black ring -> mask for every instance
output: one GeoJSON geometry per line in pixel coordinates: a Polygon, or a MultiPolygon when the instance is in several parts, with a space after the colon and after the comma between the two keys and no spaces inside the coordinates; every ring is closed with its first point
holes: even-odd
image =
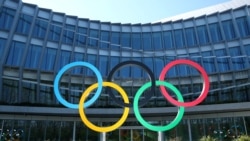
{"type": "MultiPolygon", "coordinates": [[[[140,62],[131,60],[129,61],[125,61],[120,63],[113,68],[109,74],[106,81],[111,82],[111,80],[115,72],[116,71],[122,67],[126,65],[134,65],[138,66],[142,68],[148,73],[150,78],[152,82],[152,87],[150,92],[146,93],[145,99],[140,102],[139,105],[140,107],[146,104],[150,99],[155,92],[156,82],[153,72],[144,64],[140,62]]],[[[132,102],[128,104],[129,103],[124,103],[121,101],[117,99],[116,98],[111,89],[112,88],[107,87],[107,92],[112,99],[119,105],[125,107],[130,107],[134,106],[131,104],[134,102],[132,102]]]]}

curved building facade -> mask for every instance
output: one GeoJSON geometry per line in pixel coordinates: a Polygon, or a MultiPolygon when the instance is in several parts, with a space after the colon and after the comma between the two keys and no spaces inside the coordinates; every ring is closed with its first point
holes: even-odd
{"type": "MultiPolygon", "coordinates": [[[[217,5],[190,12],[152,23],[142,24],[126,24],[95,21],[59,13],[17,0],[0,0],[0,129],[1,141],[9,137],[13,140],[38,141],[50,140],[57,141],[95,141],[99,140],[116,141],[197,141],[204,136],[211,136],[221,141],[232,140],[237,137],[250,134],[250,0],[234,0],[217,5]],[[135,117],[132,105],[127,119],[121,127],[111,132],[105,133],[96,132],[88,128],[81,120],[78,110],[64,107],[57,99],[53,91],[55,77],[64,66],[74,61],[84,61],[93,65],[100,71],[103,81],[111,80],[120,85],[126,92],[130,101],[133,101],[135,94],[143,84],[152,80],[151,73],[139,65],[131,63],[118,68],[111,76],[112,69],[123,62],[140,62],[149,68],[153,73],[153,77],[158,78],[164,66],[177,59],[186,59],[194,61],[204,68],[208,74],[210,83],[209,93],[204,101],[195,107],[185,108],[185,113],[180,123],[171,130],[160,132],[151,131],[140,124],[135,117]]],[[[148,89],[141,97],[142,105],[139,101],[141,115],[150,123],[157,126],[169,124],[175,117],[179,109],[166,100],[158,87],[148,89]]],[[[112,124],[119,119],[123,113],[124,107],[121,96],[115,91],[111,90],[114,96],[110,97],[110,91],[104,86],[101,95],[96,102],[85,110],[88,119],[96,125],[105,126],[112,124]]],[[[97,78],[93,71],[85,67],[77,66],[65,72],[60,80],[59,92],[65,100],[71,103],[79,103],[82,93],[91,85],[97,82],[97,78]]],[[[183,64],[172,67],[168,72],[165,79],[176,87],[181,93],[186,103],[198,98],[203,88],[203,78],[196,69],[188,65],[183,64]]]]}

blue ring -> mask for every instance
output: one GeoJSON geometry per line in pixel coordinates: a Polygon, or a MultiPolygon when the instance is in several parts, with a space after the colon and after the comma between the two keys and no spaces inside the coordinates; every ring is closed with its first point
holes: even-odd
{"type": "Polygon", "coordinates": [[[70,103],[63,98],[60,93],[59,88],[59,82],[61,78],[64,73],[65,72],[69,69],[73,67],[80,66],[82,66],[90,68],[96,74],[98,83],[98,87],[96,92],[94,96],[89,100],[85,103],[84,102],[84,107],[86,108],[93,104],[97,99],[100,95],[102,90],[102,82],[103,82],[101,74],[97,68],[91,64],[86,62],[78,61],[79,62],[74,62],[66,65],[60,70],[56,76],[55,80],[54,81],[54,92],[56,97],[60,103],[69,108],[76,109],[78,109],[79,105],[80,104],[74,104],[70,103]]]}

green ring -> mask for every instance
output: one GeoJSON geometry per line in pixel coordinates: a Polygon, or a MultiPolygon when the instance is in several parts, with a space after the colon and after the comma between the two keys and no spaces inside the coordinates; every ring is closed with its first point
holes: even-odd
{"type": "MultiPolygon", "coordinates": [[[[142,118],[142,117],[139,111],[139,105],[138,107],[139,98],[142,94],[147,88],[151,87],[151,82],[147,82],[147,83],[140,87],[140,88],[136,93],[134,99],[134,105],[133,107],[135,115],[138,121],[145,127],[150,130],[155,131],[166,131],[171,129],[175,127],[181,120],[184,114],[184,107],[182,106],[179,107],[178,113],[174,120],[167,125],[165,126],[155,126],[150,124],[142,118]]],[[[177,97],[179,102],[184,102],[183,98],[180,92],[176,87],[169,83],[164,81],[156,81],[156,86],[162,85],[170,89],[175,93],[177,97]]]]}

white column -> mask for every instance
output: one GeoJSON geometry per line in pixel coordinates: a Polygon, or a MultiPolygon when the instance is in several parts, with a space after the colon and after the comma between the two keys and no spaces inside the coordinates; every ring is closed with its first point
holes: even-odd
{"type": "Polygon", "coordinates": [[[164,141],[164,136],[163,132],[160,132],[159,130],[158,135],[158,141],[164,141]]]}
{"type": "Polygon", "coordinates": [[[74,121],[73,128],[73,132],[72,141],[75,141],[75,137],[76,127],[76,121],[74,121]]]}
{"type": "Polygon", "coordinates": [[[102,132],[100,135],[100,141],[106,141],[106,132],[102,132]]]}

